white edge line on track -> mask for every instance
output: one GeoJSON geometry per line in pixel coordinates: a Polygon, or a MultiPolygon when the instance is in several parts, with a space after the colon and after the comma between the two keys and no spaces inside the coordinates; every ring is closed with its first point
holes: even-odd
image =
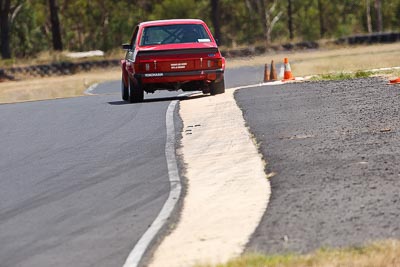
{"type": "MultiPolygon", "coordinates": [[[[145,253],[153,240],[158,233],[167,221],[175,207],[180,197],[182,187],[176,160],[175,149],[175,136],[174,115],[175,107],[179,100],[173,100],[168,106],[166,114],[166,122],[167,134],[165,150],[170,184],[170,192],[167,200],[157,217],[136,244],[128,256],[123,266],[124,267],[138,267],[145,253]]],[[[228,89],[234,90],[269,85],[284,84],[280,81],[275,82],[263,83],[237,87],[228,89]]],[[[201,92],[192,92],[188,93],[179,94],[178,97],[189,96],[201,92]]]]}
{"type": "Polygon", "coordinates": [[[84,92],[85,95],[96,95],[91,92],[96,89],[99,84],[100,83],[96,83],[92,85],[87,88],[84,92]]]}
{"type": "Polygon", "coordinates": [[[170,192],[167,200],[157,217],[151,225],[133,248],[125,262],[124,267],[135,267],[139,266],[141,260],[153,240],[163,226],[164,226],[175,207],[181,195],[181,182],[178,170],[175,152],[175,136],[174,115],[175,107],[179,100],[173,100],[169,105],[166,114],[166,127],[167,133],[165,149],[166,160],[167,160],[168,173],[170,184],[170,192]]]}

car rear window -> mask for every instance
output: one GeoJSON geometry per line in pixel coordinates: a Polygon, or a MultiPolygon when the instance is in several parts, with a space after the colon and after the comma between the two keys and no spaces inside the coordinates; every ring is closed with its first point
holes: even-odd
{"type": "Polygon", "coordinates": [[[204,28],[202,24],[179,24],[175,25],[152,26],[144,28],[140,44],[142,46],[181,43],[207,42],[211,42],[210,36],[209,36],[204,28]]]}

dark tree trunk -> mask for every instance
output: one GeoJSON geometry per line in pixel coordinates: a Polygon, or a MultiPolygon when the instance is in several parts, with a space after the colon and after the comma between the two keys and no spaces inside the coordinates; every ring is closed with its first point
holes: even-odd
{"type": "Polygon", "coordinates": [[[320,32],[320,36],[321,38],[325,36],[326,30],[324,18],[325,14],[324,13],[324,7],[321,1],[323,0],[318,0],[318,6],[319,16],[320,32]]]}
{"type": "Polygon", "coordinates": [[[375,0],[375,4],[376,14],[377,18],[376,29],[378,32],[382,32],[383,30],[382,19],[381,4],[381,0],[375,0]]]}
{"type": "Polygon", "coordinates": [[[211,12],[212,22],[214,29],[214,37],[217,39],[220,44],[222,43],[220,31],[220,23],[219,19],[220,15],[219,0],[211,0],[211,12]]]}
{"type": "Polygon", "coordinates": [[[292,0],[288,0],[288,22],[289,36],[292,41],[294,37],[293,24],[293,17],[292,0]]]}
{"type": "Polygon", "coordinates": [[[10,1],[12,0],[0,0],[0,21],[1,43],[1,55],[3,59],[7,59],[11,58],[10,41],[10,24],[9,20],[10,6],[10,1]]]}
{"type": "Polygon", "coordinates": [[[372,33],[372,25],[371,21],[370,4],[370,0],[366,0],[366,11],[367,25],[367,29],[368,33],[372,33]]]}
{"type": "Polygon", "coordinates": [[[49,0],[50,14],[50,16],[52,31],[53,49],[58,51],[62,51],[63,50],[61,34],[58,13],[58,7],[56,1],[57,0],[49,0]]]}

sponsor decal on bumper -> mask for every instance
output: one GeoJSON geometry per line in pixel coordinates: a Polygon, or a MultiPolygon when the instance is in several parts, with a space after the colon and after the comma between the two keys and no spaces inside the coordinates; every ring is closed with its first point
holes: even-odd
{"type": "Polygon", "coordinates": [[[145,77],[163,77],[164,75],[164,73],[148,73],[143,75],[145,77]]]}
{"type": "Polygon", "coordinates": [[[140,78],[146,78],[161,77],[165,77],[184,76],[189,76],[202,75],[216,73],[222,73],[225,71],[222,69],[217,69],[213,70],[207,70],[191,71],[173,72],[155,73],[135,74],[135,77],[140,78]]]}

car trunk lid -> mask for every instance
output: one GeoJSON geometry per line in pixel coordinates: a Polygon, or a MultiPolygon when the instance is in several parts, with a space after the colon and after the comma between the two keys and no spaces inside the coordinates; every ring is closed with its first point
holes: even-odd
{"type": "Polygon", "coordinates": [[[201,70],[213,68],[217,68],[216,61],[221,58],[220,54],[217,47],[211,45],[201,44],[197,44],[184,47],[180,46],[178,47],[171,45],[161,46],[156,46],[140,51],[137,56],[142,70],[146,72],[179,72],[197,70],[201,70]]]}

